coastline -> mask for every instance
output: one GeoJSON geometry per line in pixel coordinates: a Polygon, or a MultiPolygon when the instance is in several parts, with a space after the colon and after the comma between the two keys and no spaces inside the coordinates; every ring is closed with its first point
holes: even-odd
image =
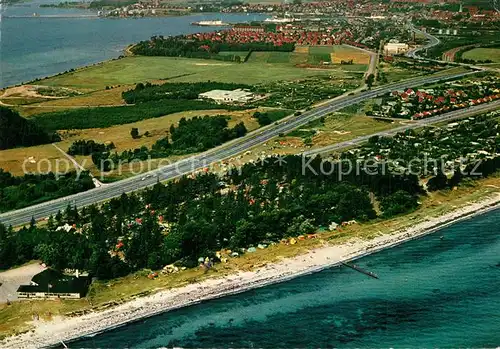
{"type": "Polygon", "coordinates": [[[142,298],[138,298],[110,309],[73,318],[55,320],[48,322],[38,323],[33,331],[7,338],[0,342],[1,348],[34,348],[70,342],[82,337],[95,335],[151,316],[213,299],[235,294],[317,272],[374,253],[435,232],[443,228],[464,220],[498,209],[500,205],[500,192],[437,217],[430,217],[407,228],[377,237],[371,240],[351,240],[341,245],[327,245],[311,250],[304,254],[282,260],[251,271],[233,274],[218,278],[210,278],[201,282],[159,292],[142,298]]]}

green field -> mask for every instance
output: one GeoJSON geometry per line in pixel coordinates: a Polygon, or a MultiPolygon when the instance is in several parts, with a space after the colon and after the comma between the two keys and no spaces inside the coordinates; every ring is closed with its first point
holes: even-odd
{"type": "Polygon", "coordinates": [[[500,48],[476,48],[469,51],[467,51],[461,56],[465,59],[475,60],[479,61],[483,61],[490,60],[496,63],[500,63],[500,48]]]}
{"type": "Polygon", "coordinates": [[[330,53],[333,49],[333,47],[311,47],[309,53],[293,52],[253,52],[247,62],[252,63],[284,64],[288,64],[294,66],[300,64],[304,64],[319,65],[323,62],[331,62],[330,53]]]}
{"type": "Polygon", "coordinates": [[[335,50],[339,50],[343,49],[343,46],[310,46],[309,49],[309,53],[312,55],[330,55],[335,50]]]}
{"type": "Polygon", "coordinates": [[[323,62],[331,63],[331,57],[329,53],[318,53],[314,54],[310,53],[308,57],[308,63],[314,65],[319,65],[325,63],[323,62]]]}
{"type": "MultiPolygon", "coordinates": [[[[82,90],[98,90],[103,89],[107,86],[128,85],[146,81],[168,80],[174,82],[197,82],[211,80],[225,82],[252,84],[271,82],[279,80],[294,80],[317,76],[331,75],[332,71],[324,70],[312,70],[293,67],[289,64],[263,64],[262,60],[257,58],[264,56],[270,59],[270,53],[266,52],[257,52],[247,63],[243,64],[206,60],[182,58],[158,57],[126,57],[122,59],[107,62],[43,80],[37,83],[42,85],[61,86],[82,90]]],[[[279,57],[280,53],[273,52],[273,60],[286,60],[279,57]]],[[[339,70],[337,75],[344,76],[343,72],[339,70]]],[[[285,55],[290,53],[281,53],[285,55]]]]}

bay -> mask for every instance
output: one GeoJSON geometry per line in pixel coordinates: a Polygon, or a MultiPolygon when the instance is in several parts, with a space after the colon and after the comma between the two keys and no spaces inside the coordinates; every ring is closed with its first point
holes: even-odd
{"type": "Polygon", "coordinates": [[[118,57],[128,45],[149,38],[154,35],[176,35],[221,29],[217,27],[194,27],[190,23],[202,20],[215,20],[220,19],[225,22],[236,23],[263,19],[267,17],[260,14],[203,14],[175,17],[123,18],[116,19],[92,17],[42,17],[46,16],[56,16],[95,15],[94,11],[75,9],[42,8],[38,6],[43,3],[53,3],[53,0],[39,0],[11,5],[1,5],[0,72],[1,72],[0,87],[4,87],[59,73],[71,69],[118,57]],[[41,17],[33,17],[34,12],[41,17]]]}

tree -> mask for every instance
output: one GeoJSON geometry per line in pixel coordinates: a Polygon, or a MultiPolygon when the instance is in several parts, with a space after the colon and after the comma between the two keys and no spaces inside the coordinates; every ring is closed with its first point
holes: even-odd
{"type": "Polygon", "coordinates": [[[448,180],[446,175],[441,171],[439,171],[436,176],[431,178],[427,183],[427,189],[430,191],[435,191],[444,189],[448,187],[448,180]]]}
{"type": "Polygon", "coordinates": [[[21,117],[17,112],[6,107],[0,106],[0,150],[23,146],[32,146],[42,144],[46,144],[61,139],[55,134],[51,134],[39,126],[38,122],[21,117]]]}
{"type": "Polygon", "coordinates": [[[139,138],[139,132],[138,128],[132,128],[130,133],[132,138],[135,139],[139,138]]]}
{"type": "Polygon", "coordinates": [[[365,82],[370,90],[373,85],[375,78],[374,74],[369,74],[367,77],[365,82]]]}
{"type": "Polygon", "coordinates": [[[247,132],[247,130],[243,122],[241,122],[236,125],[235,126],[233,129],[234,135],[235,133],[235,138],[238,138],[244,136],[247,132]]]}
{"type": "Polygon", "coordinates": [[[399,190],[393,194],[383,197],[381,201],[381,208],[383,212],[384,217],[391,217],[400,214],[408,212],[417,208],[418,206],[418,198],[414,195],[412,195],[407,192],[403,190],[399,190]]]}

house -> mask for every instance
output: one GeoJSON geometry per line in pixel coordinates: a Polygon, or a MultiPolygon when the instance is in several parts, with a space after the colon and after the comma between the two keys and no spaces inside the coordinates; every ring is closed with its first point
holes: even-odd
{"type": "Polygon", "coordinates": [[[232,91],[226,90],[214,90],[199,94],[199,99],[209,99],[214,101],[218,103],[245,103],[254,100],[254,94],[248,91],[241,89],[237,89],[232,91]]]}
{"type": "Polygon", "coordinates": [[[71,299],[78,299],[82,297],[87,293],[91,280],[88,275],[79,274],[77,270],[75,275],[67,275],[52,269],[45,269],[43,272],[34,275],[29,285],[22,285],[18,287],[17,294],[18,298],[49,298],[56,299],[60,298],[71,299]]]}
{"type": "Polygon", "coordinates": [[[261,26],[243,25],[235,25],[232,29],[233,31],[240,32],[255,32],[262,33],[264,32],[264,28],[261,26]]]}

